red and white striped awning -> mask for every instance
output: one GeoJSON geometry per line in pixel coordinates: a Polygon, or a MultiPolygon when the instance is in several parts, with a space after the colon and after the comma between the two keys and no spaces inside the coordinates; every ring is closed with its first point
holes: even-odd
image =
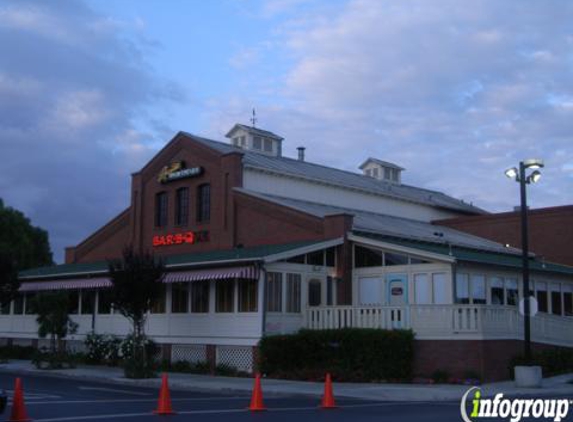
{"type": "MultiPolygon", "coordinates": [[[[246,279],[259,279],[259,270],[253,266],[242,266],[240,267],[234,267],[211,269],[206,269],[167,273],[163,280],[163,283],[169,283],[188,282],[204,280],[212,280],[237,278],[246,279]]],[[[20,292],[41,291],[64,290],[73,290],[111,287],[112,284],[109,278],[97,278],[89,279],[72,279],[52,281],[44,281],[22,282],[19,290],[20,292]]]]}
{"type": "Polygon", "coordinates": [[[203,280],[240,278],[243,279],[259,279],[259,272],[257,268],[253,266],[242,266],[240,267],[233,267],[213,269],[206,269],[168,273],[164,279],[164,283],[190,282],[203,280]]]}
{"type": "Polygon", "coordinates": [[[92,279],[73,279],[52,281],[22,282],[19,290],[20,292],[39,291],[64,290],[85,289],[111,287],[111,281],[107,278],[94,278],[92,279]]]}

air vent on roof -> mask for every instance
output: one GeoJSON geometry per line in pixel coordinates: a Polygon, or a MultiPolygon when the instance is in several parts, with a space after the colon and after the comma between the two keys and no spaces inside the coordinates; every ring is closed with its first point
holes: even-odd
{"type": "Polygon", "coordinates": [[[405,170],[405,169],[395,164],[370,157],[365,162],[361,164],[360,169],[363,170],[364,175],[380,180],[388,181],[389,182],[399,184],[401,183],[401,172],[405,170]]]}
{"type": "Polygon", "coordinates": [[[225,136],[230,139],[232,144],[238,147],[248,150],[268,155],[277,156],[282,156],[282,144],[283,138],[271,132],[254,127],[240,124],[236,124],[225,136]]]}

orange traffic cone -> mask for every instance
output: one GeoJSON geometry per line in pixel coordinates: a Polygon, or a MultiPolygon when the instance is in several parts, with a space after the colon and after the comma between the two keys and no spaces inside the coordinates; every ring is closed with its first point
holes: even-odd
{"type": "Polygon", "coordinates": [[[332,409],[337,407],[334,400],[332,382],[330,373],[327,373],[325,383],[324,389],[324,393],[321,404],[321,408],[326,409],[332,409]]]}
{"type": "Polygon", "coordinates": [[[171,415],[175,413],[172,408],[169,389],[168,384],[168,379],[167,374],[162,374],[162,383],[159,396],[158,405],[157,409],[152,413],[159,415],[171,415]]]}
{"type": "Polygon", "coordinates": [[[27,414],[25,407],[22,387],[22,383],[20,378],[16,378],[15,383],[13,399],[12,404],[12,412],[10,417],[9,422],[22,422],[31,421],[27,414]]]}
{"type": "Polygon", "coordinates": [[[254,387],[251,402],[248,410],[255,411],[261,411],[266,410],[263,403],[263,395],[261,385],[260,375],[261,374],[257,373],[255,379],[254,387]]]}

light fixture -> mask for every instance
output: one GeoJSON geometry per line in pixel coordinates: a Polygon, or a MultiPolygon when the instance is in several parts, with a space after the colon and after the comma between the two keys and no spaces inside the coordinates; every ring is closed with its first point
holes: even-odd
{"type": "Polygon", "coordinates": [[[513,167],[506,170],[505,173],[506,176],[511,179],[517,179],[518,173],[518,172],[517,168],[513,167]]]}
{"type": "Polygon", "coordinates": [[[544,167],[544,165],[543,160],[539,159],[529,159],[524,161],[524,168],[534,169],[538,169],[544,167]]]}
{"type": "Polygon", "coordinates": [[[527,178],[527,183],[536,183],[540,180],[541,176],[541,174],[538,170],[534,170],[527,178]]]}

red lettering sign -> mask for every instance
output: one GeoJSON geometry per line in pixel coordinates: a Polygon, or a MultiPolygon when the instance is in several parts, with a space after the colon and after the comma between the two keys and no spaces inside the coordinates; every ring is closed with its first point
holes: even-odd
{"type": "Polygon", "coordinates": [[[189,244],[193,244],[203,242],[207,242],[210,240],[208,231],[199,231],[195,232],[191,231],[186,232],[161,235],[155,235],[152,239],[153,247],[167,246],[172,245],[189,244]]]}

